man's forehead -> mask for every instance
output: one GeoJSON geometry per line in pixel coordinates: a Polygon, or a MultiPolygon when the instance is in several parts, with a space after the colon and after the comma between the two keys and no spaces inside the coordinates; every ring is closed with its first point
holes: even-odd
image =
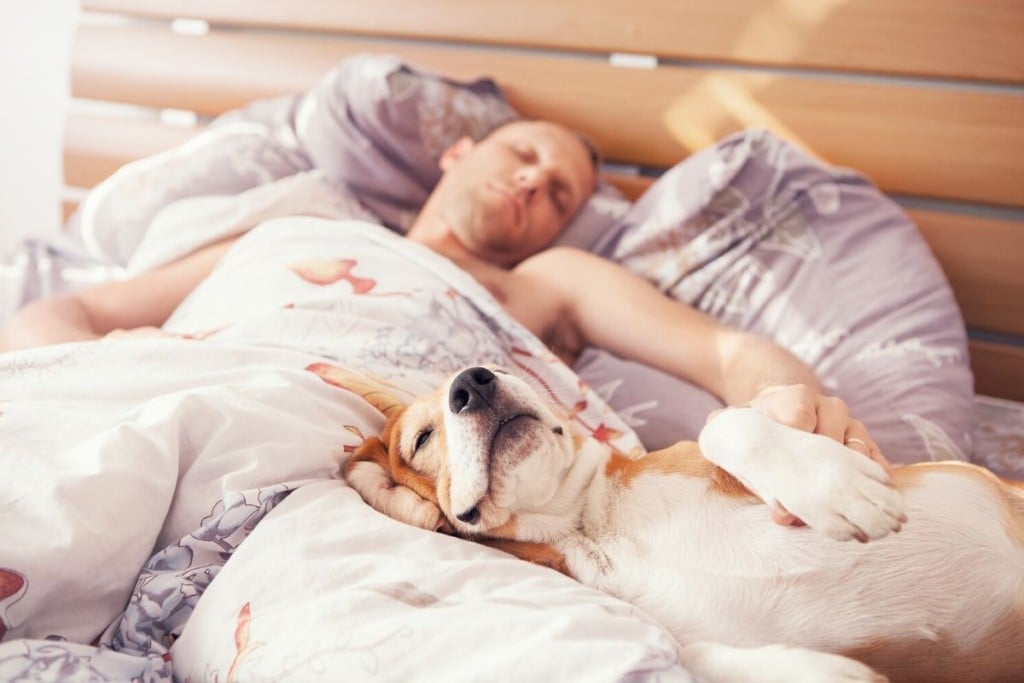
{"type": "Polygon", "coordinates": [[[537,142],[547,142],[560,145],[567,144],[573,147],[578,147],[585,152],[584,146],[574,133],[567,128],[556,123],[544,121],[517,121],[508,124],[499,129],[496,133],[502,137],[525,137],[537,142]]]}

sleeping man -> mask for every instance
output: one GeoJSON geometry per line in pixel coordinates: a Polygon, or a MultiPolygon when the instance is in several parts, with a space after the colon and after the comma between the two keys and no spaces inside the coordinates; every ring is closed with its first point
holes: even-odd
{"type": "MultiPolygon", "coordinates": [[[[782,423],[833,438],[884,464],[885,460],[861,423],[850,416],[843,400],[824,395],[811,369],[786,350],[760,336],[727,328],[700,312],[666,297],[645,281],[617,265],[580,250],[547,247],[595,189],[597,174],[596,155],[579,135],[551,122],[521,121],[504,125],[480,142],[461,137],[439,159],[443,175],[407,233],[408,239],[425,245],[472,275],[512,317],[543,341],[559,358],[571,363],[584,347],[593,346],[661,369],[709,390],[730,405],[750,404],[782,423]]],[[[0,351],[97,338],[115,331],[160,327],[233,245],[233,239],[206,246],[172,263],[130,279],[35,302],[18,313],[0,336],[0,351]]],[[[772,509],[773,518],[784,525],[796,521],[782,509],[772,509]]]]}

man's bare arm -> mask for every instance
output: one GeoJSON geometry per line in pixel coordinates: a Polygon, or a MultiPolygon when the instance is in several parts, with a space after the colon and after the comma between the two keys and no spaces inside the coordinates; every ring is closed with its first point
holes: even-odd
{"type": "Polygon", "coordinates": [[[548,340],[575,354],[585,346],[600,347],[622,357],[646,363],[703,387],[731,405],[745,404],[770,386],[802,384],[817,392],[820,388],[814,372],[795,356],[766,338],[726,327],[705,314],[662,294],[646,281],[618,265],[587,253],[569,249],[551,249],[523,262],[516,271],[537,283],[538,290],[551,295],[546,305],[550,306],[548,340]]]}
{"type": "Polygon", "coordinates": [[[128,280],[105,283],[82,291],[39,300],[28,305],[17,313],[0,335],[0,352],[50,344],[98,338],[114,330],[161,325],[181,302],[210,271],[234,240],[226,240],[203,248],[175,262],[128,280]]]}

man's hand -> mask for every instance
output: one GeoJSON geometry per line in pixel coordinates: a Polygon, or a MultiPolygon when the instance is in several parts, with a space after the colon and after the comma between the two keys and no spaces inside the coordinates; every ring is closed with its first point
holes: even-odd
{"type": "MultiPolygon", "coordinates": [[[[848,407],[842,399],[822,395],[806,385],[768,386],[749,402],[749,406],[756,409],[779,423],[801,430],[826,436],[866,456],[891,472],[891,466],[871,437],[866,428],[860,421],[850,417],[848,407]]],[[[772,520],[781,525],[803,525],[800,520],[786,511],[780,504],[771,507],[772,520]]]]}

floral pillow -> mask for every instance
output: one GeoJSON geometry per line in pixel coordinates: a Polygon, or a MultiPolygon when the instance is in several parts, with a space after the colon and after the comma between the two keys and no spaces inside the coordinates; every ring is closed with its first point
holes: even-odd
{"type": "MultiPolygon", "coordinates": [[[[964,324],[948,282],[927,245],[907,216],[866,179],[847,170],[830,168],[764,130],[751,130],[731,137],[683,161],[659,179],[632,207],[602,250],[605,255],[646,277],[666,294],[702,310],[730,326],[767,335],[815,368],[827,391],[843,397],[892,461],[968,458],[974,422],[972,374],[969,367],[964,324]]],[[[592,349],[582,356],[576,370],[630,420],[648,449],[696,436],[709,410],[720,405],[715,397],[670,376],[592,349]]]]}

